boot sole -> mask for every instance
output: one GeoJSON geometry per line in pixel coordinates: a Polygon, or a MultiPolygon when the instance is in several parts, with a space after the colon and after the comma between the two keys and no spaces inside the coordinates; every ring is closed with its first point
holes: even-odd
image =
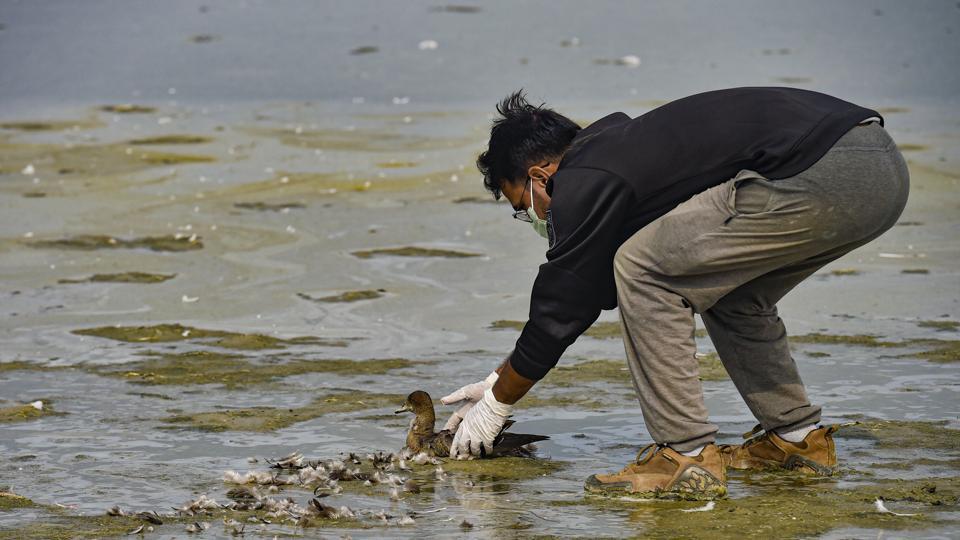
{"type": "Polygon", "coordinates": [[[668,489],[663,490],[659,489],[650,491],[632,491],[632,482],[619,482],[603,483],[596,479],[595,475],[589,476],[584,485],[585,491],[590,494],[614,497],[635,497],[643,499],[692,500],[712,500],[725,497],[727,492],[725,483],[717,479],[714,475],[698,467],[691,467],[682,473],[675,483],[668,489]]]}

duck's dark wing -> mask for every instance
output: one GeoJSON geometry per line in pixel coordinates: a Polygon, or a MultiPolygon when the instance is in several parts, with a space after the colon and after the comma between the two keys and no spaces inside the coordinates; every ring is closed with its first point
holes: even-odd
{"type": "Polygon", "coordinates": [[[447,430],[442,430],[433,436],[428,445],[429,453],[437,457],[449,457],[453,439],[454,437],[454,433],[447,430]]]}
{"type": "Polygon", "coordinates": [[[550,436],[527,434],[501,433],[495,441],[492,456],[517,455],[521,453],[529,456],[529,452],[524,452],[520,451],[523,446],[540,441],[548,440],[550,436]]]}

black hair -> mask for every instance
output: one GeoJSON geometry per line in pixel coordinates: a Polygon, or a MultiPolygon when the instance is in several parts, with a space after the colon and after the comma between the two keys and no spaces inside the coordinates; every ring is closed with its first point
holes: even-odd
{"type": "Polygon", "coordinates": [[[581,128],[576,123],[542,104],[538,106],[530,105],[521,89],[504,98],[495,108],[501,117],[494,119],[487,151],[480,154],[475,164],[484,176],[484,187],[499,200],[504,182],[513,182],[525,177],[528,167],[546,158],[556,158],[562,155],[581,128]]]}

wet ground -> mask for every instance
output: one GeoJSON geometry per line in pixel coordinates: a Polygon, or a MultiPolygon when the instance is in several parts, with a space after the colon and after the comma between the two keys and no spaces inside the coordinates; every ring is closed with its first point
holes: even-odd
{"type": "MultiPolygon", "coordinates": [[[[418,482],[419,494],[397,485],[343,481],[322,503],[351,512],[297,523],[290,515],[212,507],[194,516],[173,512],[204,495],[223,505],[238,500],[223,472],[272,472],[267,461],[300,450],[308,460],[344,460],[369,472],[367,454],[400,449],[408,419],[391,414],[410,390],[423,389],[437,396],[485,375],[508,353],[527,310],[528,291],[545,246],[528,227],[509,219],[508,205],[490,202],[471,163],[485,140],[491,103],[512,84],[477,102],[451,99],[451,87],[414,92],[400,88],[410,73],[367,92],[356,65],[369,61],[370,78],[386,81],[389,62],[425,69],[405,55],[438,53],[436,70],[463,57],[452,37],[472,24],[489,25],[500,7],[423,5],[419,16],[444,18],[414,37],[439,39],[441,47],[396,54],[382,34],[334,36],[344,50],[329,99],[306,99],[300,77],[273,99],[258,95],[219,100],[190,95],[187,81],[170,82],[156,95],[124,86],[150,78],[129,78],[115,96],[88,80],[66,101],[25,91],[35,67],[24,67],[0,111],[0,538],[103,537],[143,529],[147,535],[190,536],[189,526],[210,524],[201,537],[228,537],[244,523],[245,536],[463,537],[594,536],[956,537],[960,519],[960,270],[960,167],[956,162],[960,121],[943,88],[932,89],[932,68],[913,59],[916,87],[885,93],[814,66],[818,44],[763,24],[759,40],[729,53],[747,67],[731,82],[787,84],[846,91],[845,96],[881,110],[910,163],[913,193],[900,223],[884,236],[823,269],[780,304],[802,375],[828,422],[862,422],[837,433],[842,475],[817,481],[782,473],[734,474],[728,498],[699,513],[700,502],[615,501],[584,497],[581,481],[592,472],[618,469],[649,441],[627,376],[615,313],[607,313],[517,409],[517,432],[549,434],[534,460],[464,464],[392,464],[391,474],[418,482]],[[128,515],[156,510],[163,525],[128,515]],[[888,509],[903,516],[877,512],[874,500],[882,496],[888,509]],[[127,516],[104,515],[117,504],[127,516]]],[[[638,82],[683,59],[659,60],[625,45],[597,44],[586,27],[512,55],[529,59],[507,69],[521,82],[529,63],[568,53],[606,89],[593,101],[574,83],[565,112],[585,123],[615,109],[638,115],[689,88],[686,79],[668,77],[646,89],[638,82]],[[631,67],[633,52],[652,64],[631,67]]],[[[738,442],[754,421],[723,371],[704,332],[698,333],[704,391],[723,442],[738,442]]],[[[890,17],[956,30],[953,4],[938,6],[938,16],[899,12],[894,5],[851,3],[908,49],[890,17]]],[[[282,470],[278,486],[258,485],[256,496],[308,506],[318,484],[282,470]]],[[[238,18],[192,26],[176,47],[225,47],[234,40],[238,18]]],[[[0,44],[22,44],[24,28],[48,31],[19,8],[0,11],[0,44]]],[[[213,95],[229,95],[230,72],[214,74],[213,95]]],[[[929,42],[893,56],[929,53],[929,42]]],[[[186,3],[174,10],[217,14],[186,3]]],[[[555,85],[541,91],[548,96],[564,93],[555,85]]],[[[702,73],[695,85],[714,86],[702,73]]]]}

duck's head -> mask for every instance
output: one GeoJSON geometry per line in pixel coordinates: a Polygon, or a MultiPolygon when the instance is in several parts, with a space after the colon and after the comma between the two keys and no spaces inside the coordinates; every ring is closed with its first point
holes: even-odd
{"type": "Polygon", "coordinates": [[[402,407],[396,410],[394,414],[398,414],[402,412],[412,412],[415,414],[419,414],[422,412],[428,412],[433,413],[433,403],[430,395],[426,392],[421,390],[417,390],[408,395],[402,407]]]}

